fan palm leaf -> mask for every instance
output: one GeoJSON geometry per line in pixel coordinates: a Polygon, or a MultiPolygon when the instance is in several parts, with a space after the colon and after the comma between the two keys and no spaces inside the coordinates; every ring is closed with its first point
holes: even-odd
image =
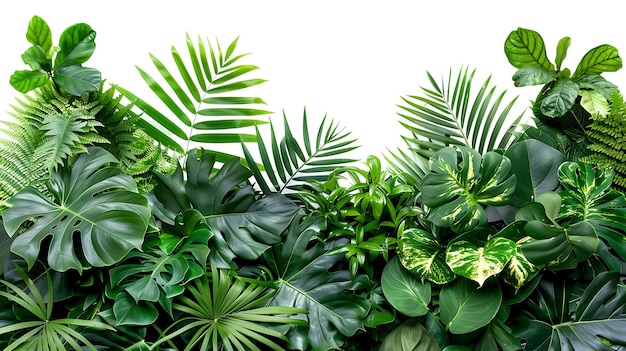
{"type": "Polygon", "coordinates": [[[490,85],[491,76],[487,77],[476,94],[472,96],[472,87],[476,71],[465,67],[460,69],[455,76],[451,70],[446,80],[438,83],[429,71],[427,75],[432,87],[421,87],[422,94],[402,97],[403,104],[398,106],[401,110],[398,114],[401,118],[400,124],[411,134],[403,137],[410,153],[399,150],[395,154],[392,150],[387,158],[392,168],[410,177],[419,177],[409,182],[418,184],[428,168],[426,163],[434,153],[445,146],[466,146],[476,150],[482,154],[495,149],[505,149],[514,142],[517,130],[524,113],[516,117],[510,115],[517,97],[507,102],[504,99],[506,91],[498,93],[495,86],[490,85]]]}
{"type": "Polygon", "coordinates": [[[309,180],[323,181],[327,180],[330,173],[338,167],[358,160],[344,156],[359,146],[355,145],[356,139],[350,138],[351,132],[343,130],[335,121],[324,116],[320,124],[317,128],[317,133],[312,136],[309,129],[307,116],[305,108],[302,119],[302,134],[301,141],[295,138],[288,122],[287,116],[283,113],[284,135],[279,142],[274,123],[270,120],[270,139],[267,144],[257,127],[256,137],[258,149],[261,162],[256,162],[246,144],[242,142],[242,147],[248,164],[261,190],[266,194],[273,192],[283,193],[289,190],[297,190],[300,184],[309,180]],[[257,164],[262,165],[261,169],[257,164]]]}
{"type": "MultiPolygon", "coordinates": [[[[256,135],[244,132],[249,128],[268,122],[258,117],[272,113],[261,108],[265,103],[261,98],[248,96],[248,89],[263,83],[264,79],[248,78],[249,74],[259,67],[241,62],[242,58],[248,54],[235,54],[238,38],[231,42],[224,53],[218,41],[215,47],[209,40],[203,40],[199,37],[195,45],[187,34],[186,43],[189,58],[186,62],[176,48],[172,47],[171,53],[176,69],[170,69],[160,60],[151,53],[150,58],[158,73],[154,75],[139,67],[137,68],[142,78],[163,105],[160,109],[123,88],[118,89],[142,111],[143,117],[138,123],[147,133],[163,145],[182,154],[198,146],[193,144],[229,144],[256,141],[256,135]]],[[[226,152],[217,152],[219,162],[224,162],[236,156],[226,152]]]]}

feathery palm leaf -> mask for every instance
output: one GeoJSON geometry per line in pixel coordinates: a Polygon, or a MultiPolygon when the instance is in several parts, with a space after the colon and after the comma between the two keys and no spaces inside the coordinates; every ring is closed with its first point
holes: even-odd
{"type": "Polygon", "coordinates": [[[204,277],[195,280],[195,284],[191,284],[188,288],[189,296],[178,296],[173,305],[174,310],[181,313],[181,317],[169,329],[164,332],[165,337],[157,341],[156,345],[160,344],[186,334],[193,335],[186,343],[185,351],[192,350],[206,351],[211,350],[261,350],[260,345],[265,345],[263,349],[284,350],[276,341],[280,340],[287,341],[285,335],[267,326],[271,324],[278,325],[282,324],[307,325],[305,320],[287,317],[288,316],[307,312],[303,309],[284,306],[264,306],[273,294],[266,294],[266,288],[255,281],[246,281],[231,276],[228,271],[218,269],[211,265],[210,280],[204,277]]]}
{"type": "Polygon", "coordinates": [[[504,149],[511,144],[514,138],[513,132],[521,120],[522,115],[511,121],[508,116],[517,98],[512,100],[500,110],[506,91],[496,95],[495,87],[490,87],[491,76],[487,78],[476,95],[472,98],[471,91],[475,70],[471,71],[467,68],[459,70],[455,82],[451,71],[447,83],[443,82],[439,85],[430,73],[426,72],[433,89],[421,87],[425,96],[410,96],[402,98],[405,104],[399,107],[404,111],[398,114],[405,120],[401,124],[412,133],[412,137],[403,137],[407,142],[415,146],[413,150],[429,158],[435,152],[444,146],[461,145],[470,147],[482,153],[498,148],[504,149]]]}
{"type": "MultiPolygon", "coordinates": [[[[255,117],[269,114],[271,112],[258,108],[266,103],[260,98],[243,95],[241,91],[265,82],[265,79],[247,78],[247,74],[258,69],[255,65],[239,63],[246,54],[235,55],[238,38],[231,42],[224,54],[218,43],[215,49],[209,40],[204,41],[199,37],[196,46],[187,34],[187,48],[190,64],[185,62],[176,48],[172,47],[171,53],[176,66],[178,77],[153,55],[149,55],[158,73],[158,80],[141,68],[137,67],[140,74],[149,87],[163,104],[166,110],[162,111],[125,89],[118,89],[144,113],[144,118],[138,123],[146,132],[162,144],[182,154],[195,147],[190,143],[215,144],[239,143],[242,139],[247,142],[256,142],[256,135],[243,133],[248,128],[268,122],[255,117]]],[[[218,161],[223,162],[235,156],[227,153],[218,153],[219,157],[218,161]]]]}
{"type": "Polygon", "coordinates": [[[20,268],[17,269],[24,280],[27,290],[5,280],[0,280],[0,284],[6,286],[7,290],[0,290],[0,296],[13,304],[13,310],[21,316],[12,320],[0,320],[0,341],[7,341],[4,351],[18,350],[22,351],[33,350],[63,351],[68,350],[82,351],[86,349],[95,351],[97,349],[80,332],[80,328],[91,327],[89,328],[115,330],[108,325],[97,321],[72,318],[57,318],[53,315],[54,289],[51,277],[46,272],[47,284],[46,294],[42,294],[34,283],[20,268]],[[27,315],[31,317],[26,320],[22,317],[27,315]]]}
{"type": "Polygon", "coordinates": [[[318,127],[314,142],[310,135],[306,111],[304,110],[302,122],[302,139],[301,143],[294,137],[285,114],[283,114],[284,134],[283,138],[279,141],[273,124],[270,120],[271,139],[267,145],[258,128],[256,138],[262,166],[265,172],[263,173],[244,142],[242,146],[247,162],[259,186],[264,193],[278,192],[282,193],[288,190],[296,190],[302,182],[310,180],[325,181],[330,173],[338,167],[358,160],[341,156],[359,147],[353,143],[357,140],[349,138],[351,133],[345,131],[333,120],[327,120],[326,115],[318,127]]]}
{"type": "Polygon", "coordinates": [[[399,115],[403,120],[399,123],[410,132],[410,136],[402,136],[410,151],[409,155],[400,150],[386,158],[396,172],[405,174],[405,178],[418,177],[408,182],[418,184],[428,169],[428,161],[432,155],[442,147],[456,145],[467,146],[478,151],[482,154],[498,148],[505,149],[515,141],[515,132],[524,114],[512,119],[509,115],[517,98],[516,96],[501,109],[506,91],[496,94],[496,86],[490,86],[490,75],[485,81],[476,95],[472,96],[472,84],[474,80],[475,70],[471,71],[466,67],[460,69],[455,80],[451,70],[446,82],[438,83],[431,74],[427,72],[432,88],[421,87],[423,95],[410,95],[402,98],[404,104],[399,106],[402,110],[399,115]]]}

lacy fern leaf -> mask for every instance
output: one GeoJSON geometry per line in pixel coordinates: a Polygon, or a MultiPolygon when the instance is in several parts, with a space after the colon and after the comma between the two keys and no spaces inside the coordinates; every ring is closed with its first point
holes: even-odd
{"type": "Polygon", "coordinates": [[[588,147],[590,154],[580,158],[580,161],[597,166],[611,168],[614,172],[613,186],[622,191],[626,191],[626,104],[621,93],[617,92],[613,95],[610,110],[607,116],[595,115],[592,118],[592,122],[587,129],[588,137],[592,142],[588,147]]]}

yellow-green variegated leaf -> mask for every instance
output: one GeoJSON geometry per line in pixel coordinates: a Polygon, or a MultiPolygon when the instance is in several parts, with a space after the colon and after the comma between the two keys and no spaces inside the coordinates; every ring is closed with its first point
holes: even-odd
{"type": "Polygon", "coordinates": [[[499,237],[495,237],[488,240],[484,247],[477,247],[469,242],[461,240],[455,242],[449,245],[446,254],[446,262],[451,268],[454,273],[475,281],[482,286],[486,279],[501,272],[516,252],[516,243],[509,239],[499,237]]]}
{"type": "Polygon", "coordinates": [[[529,261],[523,253],[521,249],[521,244],[525,241],[530,239],[527,237],[517,242],[515,253],[502,273],[502,276],[505,282],[514,287],[517,292],[523,285],[524,285],[533,278],[534,278],[539,271],[537,266],[536,266],[529,261]]]}
{"type": "Polygon", "coordinates": [[[464,232],[486,223],[487,217],[483,207],[492,205],[496,206],[506,204],[515,190],[516,177],[511,171],[511,162],[507,157],[494,151],[489,151],[482,156],[477,151],[465,146],[443,147],[432,156],[430,166],[430,173],[423,178],[422,185],[422,202],[431,209],[428,218],[433,224],[443,227],[449,227],[456,233],[464,232]]]}
{"type": "Polygon", "coordinates": [[[443,285],[454,280],[455,275],[447,264],[445,258],[445,252],[441,245],[430,232],[413,228],[403,232],[401,238],[401,249],[399,253],[400,260],[405,268],[423,280],[428,280],[434,283],[443,285]]]}

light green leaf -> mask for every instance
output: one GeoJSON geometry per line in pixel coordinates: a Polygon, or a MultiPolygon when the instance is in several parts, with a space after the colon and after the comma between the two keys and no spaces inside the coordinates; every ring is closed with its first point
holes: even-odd
{"type": "Polygon", "coordinates": [[[504,50],[508,60],[513,66],[519,69],[527,67],[540,67],[550,71],[555,71],[554,65],[549,60],[547,56],[544,41],[540,34],[535,31],[523,28],[519,28],[510,33],[505,42],[504,50]]]}
{"type": "Polygon", "coordinates": [[[78,23],[67,28],[61,35],[59,41],[60,50],[55,58],[54,67],[55,71],[60,68],[84,64],[92,55],[95,50],[96,45],[95,42],[96,33],[88,24],[82,23],[78,23]]]}
{"type": "Polygon", "coordinates": [[[557,49],[555,61],[557,71],[560,71],[562,63],[566,57],[567,53],[567,51],[569,48],[571,44],[571,40],[569,37],[565,37],[561,39],[560,39],[557,45],[557,49]]]}
{"type": "Polygon", "coordinates": [[[622,60],[616,48],[610,45],[603,44],[588,51],[581,60],[572,77],[575,78],[585,75],[598,75],[605,72],[614,72],[622,68],[622,60]]]}
{"type": "Polygon", "coordinates": [[[52,40],[52,34],[50,29],[47,23],[41,17],[37,16],[33,16],[29,22],[26,37],[29,43],[33,44],[35,46],[39,46],[47,55],[52,48],[53,43],[52,40]]]}
{"type": "Polygon", "coordinates": [[[10,78],[10,84],[17,90],[22,93],[26,93],[44,85],[50,80],[50,76],[46,72],[42,70],[32,71],[22,70],[18,70],[13,73],[10,78]]]}
{"type": "Polygon", "coordinates": [[[581,97],[580,103],[586,111],[593,115],[606,116],[610,112],[610,107],[607,99],[597,92],[592,90],[581,90],[579,94],[581,97]]]}

